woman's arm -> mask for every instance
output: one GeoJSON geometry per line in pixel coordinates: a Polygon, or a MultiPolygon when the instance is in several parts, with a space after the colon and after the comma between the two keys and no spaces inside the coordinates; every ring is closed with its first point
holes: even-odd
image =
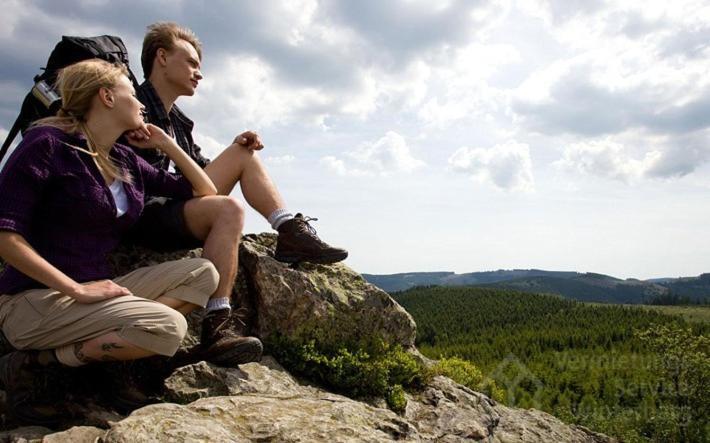
{"type": "Polygon", "coordinates": [[[163,130],[156,126],[151,124],[147,124],[144,131],[143,129],[130,132],[126,134],[128,140],[132,145],[142,149],[147,148],[156,148],[162,151],[174,162],[176,167],[181,171],[184,176],[191,184],[193,188],[193,196],[197,197],[217,195],[218,191],[214,184],[201,167],[190,158],[188,154],[183,151],[172,138],[167,135],[163,130]]]}
{"type": "Polygon", "coordinates": [[[195,197],[210,196],[217,195],[217,188],[201,167],[190,158],[177,144],[173,139],[168,138],[168,142],[159,148],[175,163],[176,168],[180,170],[185,177],[189,180],[193,187],[195,197]]]}
{"type": "Polygon", "coordinates": [[[8,264],[29,277],[76,300],[81,303],[92,303],[122,295],[132,295],[128,289],[120,286],[109,280],[85,284],[78,283],[42,258],[20,234],[9,231],[0,231],[0,255],[8,264]]]}

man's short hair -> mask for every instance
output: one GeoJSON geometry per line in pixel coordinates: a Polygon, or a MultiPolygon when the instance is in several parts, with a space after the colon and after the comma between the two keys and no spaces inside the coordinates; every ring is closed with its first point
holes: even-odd
{"type": "Polygon", "coordinates": [[[194,32],[188,28],[179,25],[173,22],[158,22],[148,26],[146,34],[144,38],[141,57],[141,62],[144,73],[144,78],[149,78],[152,72],[153,64],[158,49],[162,48],[169,51],[173,49],[177,40],[184,40],[191,44],[195,49],[200,59],[202,58],[201,43],[194,32]]]}

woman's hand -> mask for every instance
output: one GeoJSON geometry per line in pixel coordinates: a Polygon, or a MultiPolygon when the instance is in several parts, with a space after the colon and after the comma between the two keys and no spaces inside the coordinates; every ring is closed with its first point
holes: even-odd
{"type": "Polygon", "coordinates": [[[124,134],[131,145],[141,149],[153,148],[162,150],[173,140],[160,128],[152,124],[148,123],[135,130],[128,131],[124,134]]]}
{"type": "Polygon", "coordinates": [[[116,297],[128,295],[133,295],[127,288],[118,285],[109,279],[96,282],[81,284],[71,293],[67,293],[67,295],[75,299],[77,302],[82,303],[89,304],[116,297]]]}

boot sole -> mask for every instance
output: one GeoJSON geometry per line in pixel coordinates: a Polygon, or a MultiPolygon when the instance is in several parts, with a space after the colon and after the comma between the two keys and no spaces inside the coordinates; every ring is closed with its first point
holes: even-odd
{"type": "Polygon", "coordinates": [[[220,354],[208,360],[212,363],[223,365],[236,365],[259,361],[261,358],[263,350],[262,344],[258,341],[253,341],[239,345],[220,354]]]}
{"type": "Polygon", "coordinates": [[[42,416],[29,413],[25,413],[20,410],[14,408],[8,412],[9,417],[22,425],[27,426],[29,425],[40,426],[51,428],[57,427],[63,420],[67,420],[68,418],[60,414],[49,416],[42,416]]]}
{"type": "Polygon", "coordinates": [[[346,259],[348,257],[348,253],[347,252],[343,253],[337,253],[315,257],[301,256],[275,256],[274,258],[278,261],[291,264],[296,263],[304,263],[327,264],[331,264],[339,262],[346,259]]]}

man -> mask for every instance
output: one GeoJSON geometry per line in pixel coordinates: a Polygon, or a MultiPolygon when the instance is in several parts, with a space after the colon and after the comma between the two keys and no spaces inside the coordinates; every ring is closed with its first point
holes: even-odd
{"type": "MultiPolygon", "coordinates": [[[[278,234],[275,259],[289,263],[305,262],[334,263],[347,258],[347,251],[330,246],[319,239],[308,222],[313,219],[290,213],[256,152],[264,147],[257,133],[248,131],[238,135],[230,145],[212,161],[203,157],[192,136],[193,122],[174,104],[179,96],[193,96],[202,76],[200,70],[202,54],[201,44],[193,32],[174,23],[159,22],[149,26],[143,45],[141,60],[146,81],[137,89],[138,97],[146,107],[148,121],[160,127],[176,139],[177,143],[202,167],[218,189],[219,195],[183,201],[149,200],[133,236],[135,242],[160,250],[194,247],[204,244],[203,257],[213,262],[220,275],[219,285],[208,305],[208,312],[203,322],[202,348],[215,348],[207,353],[205,360],[226,364],[231,362],[219,361],[221,352],[239,346],[239,341],[223,327],[229,319],[231,312],[229,302],[237,270],[238,247],[244,220],[243,204],[228,196],[239,181],[246,202],[265,217],[278,234]]],[[[169,159],[158,151],[138,150],[154,166],[166,169],[171,167],[169,159]]],[[[238,357],[230,363],[240,362],[238,357]]]]}

